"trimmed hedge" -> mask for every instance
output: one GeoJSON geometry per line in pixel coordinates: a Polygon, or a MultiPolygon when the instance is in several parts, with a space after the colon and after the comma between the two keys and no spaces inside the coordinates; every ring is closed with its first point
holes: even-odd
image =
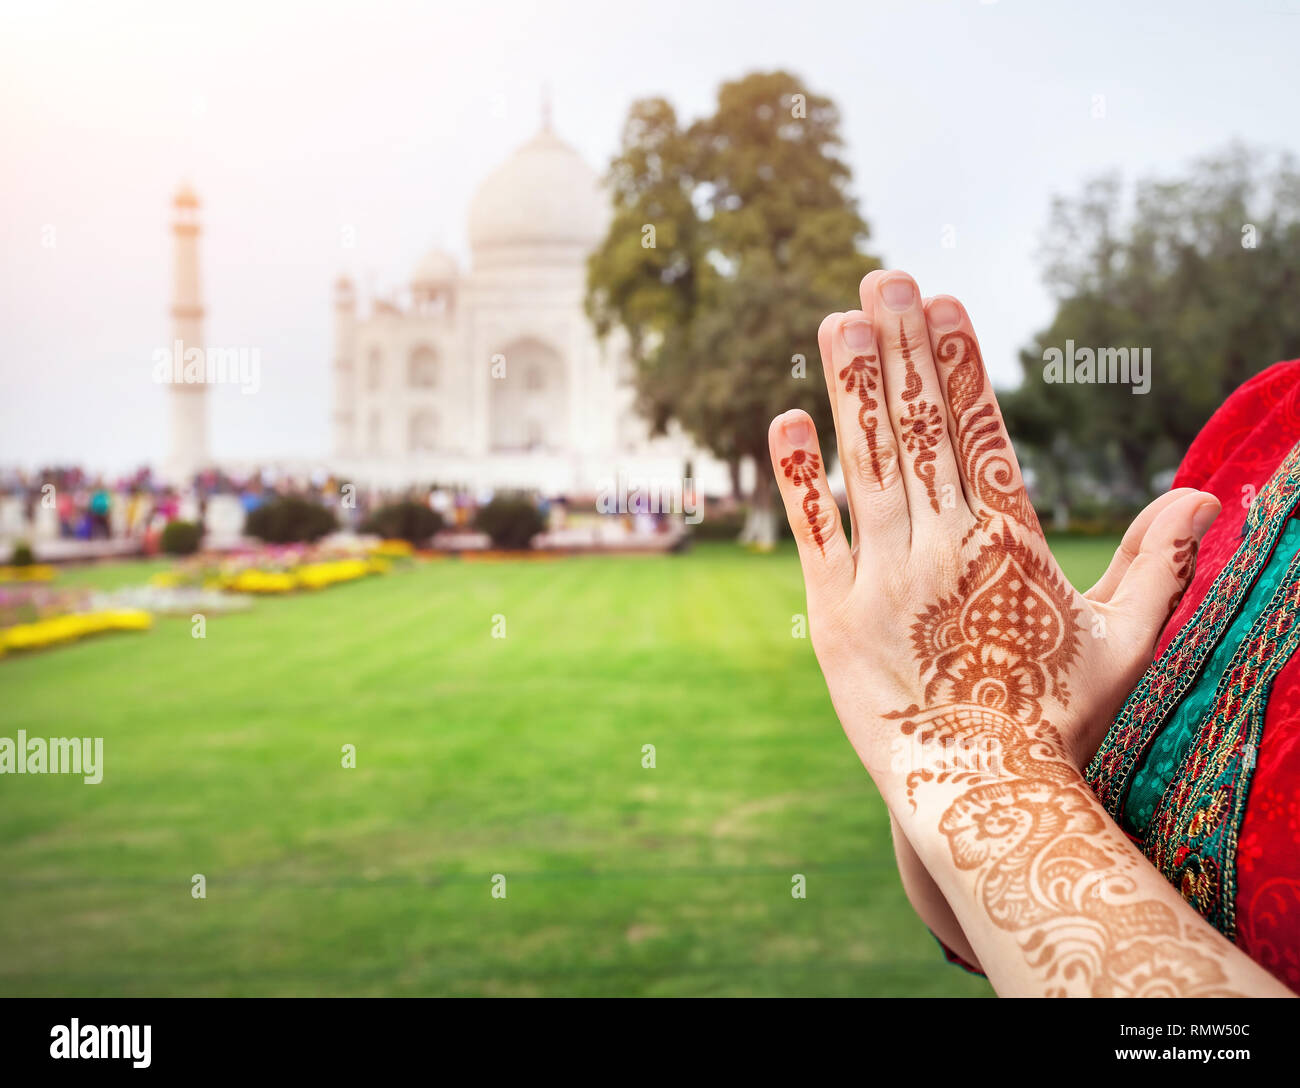
{"type": "Polygon", "coordinates": [[[516,550],[526,549],[530,546],[532,538],[543,530],[545,523],[541,513],[528,498],[513,496],[499,496],[478,510],[475,520],[475,527],[489,536],[496,548],[516,550]]]}
{"type": "Polygon", "coordinates": [[[193,522],[181,520],[173,520],[166,523],[161,536],[161,548],[166,554],[181,556],[194,554],[198,549],[203,535],[201,526],[193,522]]]}
{"type": "Polygon", "coordinates": [[[267,543],[279,544],[284,543],[312,542],[333,531],[338,525],[333,512],[318,504],[302,498],[291,496],[272,500],[251,511],[246,519],[246,532],[267,543]]]}
{"type": "Polygon", "coordinates": [[[379,535],[387,539],[399,539],[407,541],[415,548],[426,543],[446,525],[443,516],[425,504],[412,501],[403,501],[383,506],[372,512],[362,525],[362,531],[379,535]]]}

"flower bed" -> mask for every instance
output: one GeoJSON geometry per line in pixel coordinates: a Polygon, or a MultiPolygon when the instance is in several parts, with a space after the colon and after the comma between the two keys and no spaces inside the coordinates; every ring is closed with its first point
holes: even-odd
{"type": "Polygon", "coordinates": [[[179,564],[171,570],[153,576],[152,585],[166,590],[189,587],[257,595],[278,595],[303,590],[315,590],[389,571],[393,561],[410,561],[412,549],[403,542],[385,542],[379,545],[346,548],[335,545],[267,547],[253,551],[219,557],[199,556],[179,564]]]}
{"type": "Polygon", "coordinates": [[[56,572],[55,567],[45,564],[14,565],[0,566],[0,583],[21,582],[49,582],[55,578],[56,572]]]}
{"type": "Polygon", "coordinates": [[[384,558],[401,559],[411,558],[414,553],[414,548],[408,541],[399,539],[382,540],[371,549],[371,555],[384,558]]]}
{"type": "Polygon", "coordinates": [[[269,570],[253,567],[220,576],[219,583],[221,588],[243,593],[260,594],[273,594],[286,593],[301,589],[316,590],[340,583],[357,580],[373,573],[385,573],[388,569],[387,561],[380,559],[345,559],[331,561],[306,563],[283,570],[269,570]]]}
{"type": "Polygon", "coordinates": [[[20,584],[0,586],[0,630],[22,624],[30,624],[72,613],[84,613],[98,610],[89,590],[82,588],[53,587],[42,583],[24,583],[20,584]]]}
{"type": "MultiPolygon", "coordinates": [[[[413,551],[408,543],[387,541],[376,544],[269,547],[233,556],[196,556],[152,577],[150,584],[97,595],[85,589],[61,589],[42,584],[45,578],[23,575],[22,583],[0,587],[0,654],[56,646],[101,632],[149,629],[154,614],[220,613],[249,607],[251,596],[317,590],[390,571],[393,563],[411,563],[413,551]]],[[[29,572],[39,568],[19,567],[6,569],[29,572]]]]}
{"type": "Polygon", "coordinates": [[[95,594],[92,599],[95,609],[133,609],[145,611],[154,615],[167,615],[189,617],[197,613],[205,615],[217,615],[246,610],[252,606],[252,599],[248,596],[224,591],[216,588],[195,586],[163,586],[151,584],[121,588],[109,593],[95,594]]]}
{"type": "Polygon", "coordinates": [[[122,609],[94,612],[66,614],[0,629],[0,654],[16,651],[40,649],[73,641],[92,635],[113,631],[134,631],[147,630],[152,624],[152,616],[143,610],[122,609]]]}

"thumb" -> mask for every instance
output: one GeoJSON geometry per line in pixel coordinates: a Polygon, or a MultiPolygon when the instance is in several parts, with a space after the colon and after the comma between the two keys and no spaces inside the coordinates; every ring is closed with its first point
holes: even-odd
{"type": "Polygon", "coordinates": [[[1097,604],[1109,602],[1117,589],[1132,562],[1141,551],[1144,538],[1162,512],[1173,504],[1193,496],[1203,501],[1206,494],[1191,488],[1179,488],[1160,495],[1138,514],[1126,531],[1120,544],[1102,577],[1083,596],[1097,604]]]}
{"type": "Polygon", "coordinates": [[[1141,650],[1148,661],[1160,632],[1192,580],[1199,542],[1219,514],[1221,505],[1217,497],[1205,492],[1193,491],[1162,509],[1143,537],[1138,553],[1125,572],[1109,603],[1114,624],[1130,645],[1141,650]]]}

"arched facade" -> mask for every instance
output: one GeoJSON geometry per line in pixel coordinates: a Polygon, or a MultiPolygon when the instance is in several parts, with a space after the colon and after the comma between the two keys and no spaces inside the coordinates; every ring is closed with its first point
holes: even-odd
{"type": "Polygon", "coordinates": [[[489,446],[495,452],[562,452],[570,442],[568,380],[565,362],[559,352],[539,339],[530,337],[512,342],[496,353],[501,361],[491,378],[489,402],[489,446]]]}
{"type": "Polygon", "coordinates": [[[407,371],[407,385],[413,389],[436,389],[439,383],[439,360],[437,352],[430,346],[422,343],[418,345],[409,353],[407,371]]]}
{"type": "MultiPolygon", "coordinates": [[[[432,249],[414,268],[406,294],[372,298],[368,312],[361,315],[351,282],[344,279],[335,287],[335,447],[337,468],[351,479],[393,486],[415,483],[531,489],[550,495],[591,495],[619,474],[678,480],[689,462],[699,476],[711,461],[679,436],[652,439],[633,411],[625,344],[617,333],[599,342],[584,311],[587,257],[603,236],[608,220],[608,201],[595,174],[572,149],[546,127],[486,178],[471,201],[468,218],[470,265],[464,272],[454,256],[432,249]]],[[[714,474],[719,493],[730,485],[721,465],[714,474]]]]}

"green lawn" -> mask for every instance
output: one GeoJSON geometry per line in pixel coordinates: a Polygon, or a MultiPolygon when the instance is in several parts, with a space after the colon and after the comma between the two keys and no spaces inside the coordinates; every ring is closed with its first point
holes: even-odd
{"type": "MultiPolygon", "coordinates": [[[[909,909],[893,868],[885,812],[836,723],[808,642],[791,638],[791,616],[805,607],[793,550],[762,557],[712,545],[682,557],[493,563],[438,562],[309,595],[259,601],[251,612],[209,619],[206,640],[192,639],[188,619],[162,619],[149,634],[113,636],[0,663],[0,735],[104,736],[105,781],[96,787],[67,776],[0,777],[0,995],[719,995],[983,995],[988,985],[940,962],[936,947],[909,909]],[[791,898],[792,874],[807,876],[807,899],[791,898]],[[341,768],[342,745],[356,744],[358,768],[341,768]],[[207,899],[190,897],[194,873],[207,877],[207,899]],[[506,899],[490,896],[493,874],[506,876],[506,899]],[[657,767],[641,767],[644,744],[656,745],[657,767]],[[505,616],[506,639],[490,637],[496,614],[505,616]]],[[[1085,585],[1100,572],[1115,542],[1065,541],[1058,550],[1068,574],[1085,585]]],[[[78,582],[109,585],[144,579],[146,568],[118,563],[75,573],[78,582]]]]}

